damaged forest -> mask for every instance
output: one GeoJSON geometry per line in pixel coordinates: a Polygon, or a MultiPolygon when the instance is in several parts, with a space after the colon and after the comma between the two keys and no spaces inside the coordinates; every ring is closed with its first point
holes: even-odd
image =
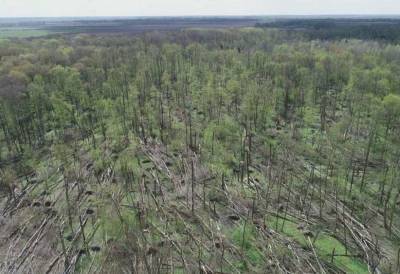
{"type": "Polygon", "coordinates": [[[61,34],[31,38],[6,38],[0,40],[0,273],[396,273],[400,272],[400,49],[396,41],[359,37],[311,38],[303,32],[258,25],[253,27],[187,29],[135,34],[115,33],[61,34]]]}

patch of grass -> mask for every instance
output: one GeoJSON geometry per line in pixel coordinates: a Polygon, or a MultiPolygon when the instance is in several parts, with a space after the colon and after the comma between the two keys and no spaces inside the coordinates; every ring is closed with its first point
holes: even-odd
{"type": "Polygon", "coordinates": [[[303,246],[307,246],[307,241],[302,232],[297,228],[297,224],[293,221],[289,221],[290,217],[287,217],[289,220],[285,220],[281,218],[273,216],[269,216],[268,218],[269,224],[271,227],[279,232],[283,232],[286,235],[297,241],[297,242],[303,246]]]}
{"type": "Polygon", "coordinates": [[[175,267],[174,272],[172,273],[177,274],[184,274],[185,272],[184,268],[181,268],[175,267]]]}
{"type": "Polygon", "coordinates": [[[242,249],[246,259],[246,261],[241,261],[236,263],[236,267],[242,271],[248,271],[249,267],[247,261],[252,265],[257,266],[261,266],[263,263],[264,257],[262,252],[258,249],[256,245],[257,241],[256,232],[256,228],[252,225],[243,223],[237,227],[232,231],[231,236],[232,240],[239,249],[242,249]]]}
{"type": "MultiPolygon", "coordinates": [[[[314,242],[314,246],[317,252],[318,256],[326,261],[330,261],[332,252],[335,248],[335,254],[340,255],[344,255],[346,252],[345,246],[339,241],[335,238],[322,232],[314,242]]],[[[297,242],[302,246],[309,249],[309,244],[307,239],[302,232],[302,231],[297,228],[297,223],[289,219],[284,221],[282,218],[276,217],[268,217],[269,222],[271,227],[282,233],[291,238],[297,242]]],[[[367,265],[361,261],[355,258],[343,256],[336,256],[334,259],[334,265],[347,273],[369,273],[367,265]]],[[[351,254],[349,251],[348,253],[350,256],[351,254]]]]}
{"type": "MultiPolygon", "coordinates": [[[[335,248],[335,254],[340,255],[344,255],[346,252],[345,246],[335,238],[331,236],[326,234],[321,234],[315,242],[315,247],[318,253],[322,258],[326,260],[330,260],[332,252],[335,248]]],[[[334,258],[334,264],[341,269],[345,270],[348,273],[369,273],[366,264],[357,259],[349,257],[342,256],[338,256],[334,258]]]]}
{"type": "Polygon", "coordinates": [[[45,30],[28,28],[0,28],[0,39],[5,38],[21,38],[36,37],[45,36],[49,34],[49,32],[45,30]]]}

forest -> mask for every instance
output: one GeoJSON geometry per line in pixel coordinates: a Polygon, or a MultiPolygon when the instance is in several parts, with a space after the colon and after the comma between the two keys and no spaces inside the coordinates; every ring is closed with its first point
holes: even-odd
{"type": "Polygon", "coordinates": [[[360,18],[354,17],[336,17],[328,18],[324,17],[302,18],[283,18],[279,17],[274,20],[270,20],[266,22],[260,21],[255,24],[259,27],[275,28],[293,31],[300,32],[309,39],[321,39],[325,40],[340,39],[351,39],[378,40],[387,42],[398,43],[400,40],[400,20],[398,16],[377,18],[373,16],[371,17],[364,16],[360,18]]]}
{"type": "Polygon", "coordinates": [[[301,31],[258,25],[254,27],[215,29],[201,28],[137,34],[83,34],[0,39],[0,273],[335,273],[400,273],[400,47],[394,40],[365,37],[313,37],[301,31]]]}

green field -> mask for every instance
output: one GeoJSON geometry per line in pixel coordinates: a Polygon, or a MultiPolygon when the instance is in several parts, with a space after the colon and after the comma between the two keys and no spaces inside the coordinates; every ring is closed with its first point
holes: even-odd
{"type": "Polygon", "coordinates": [[[21,38],[38,37],[47,35],[50,33],[47,31],[42,29],[26,28],[19,28],[15,27],[11,28],[4,28],[0,27],[0,38],[21,38]]]}

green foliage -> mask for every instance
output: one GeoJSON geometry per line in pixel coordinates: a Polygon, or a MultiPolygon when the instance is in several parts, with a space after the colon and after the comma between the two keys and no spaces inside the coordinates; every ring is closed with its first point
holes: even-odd
{"type": "MultiPolygon", "coordinates": [[[[336,238],[322,232],[316,236],[316,239],[310,238],[311,241],[319,256],[328,262],[331,260],[331,256],[334,249],[336,255],[340,255],[334,258],[334,265],[343,270],[350,273],[368,273],[368,268],[365,263],[362,262],[356,258],[345,256],[339,256],[347,254],[345,246],[339,241],[336,238]]],[[[291,220],[284,220],[278,217],[269,217],[270,225],[275,228],[277,227],[278,231],[282,231],[286,235],[293,239],[304,247],[307,248],[311,248],[309,241],[303,233],[303,231],[298,228],[298,224],[291,220]]]]}
{"type": "Polygon", "coordinates": [[[394,94],[390,94],[383,98],[383,113],[385,120],[387,120],[391,122],[397,121],[400,117],[400,96],[394,94]]]}
{"type": "Polygon", "coordinates": [[[2,179],[0,182],[0,187],[1,191],[10,192],[11,189],[13,184],[16,182],[16,173],[10,166],[0,173],[2,177],[2,179]]]}
{"type": "Polygon", "coordinates": [[[92,159],[94,162],[94,166],[95,172],[96,174],[100,174],[102,172],[111,165],[111,159],[106,155],[104,155],[102,150],[98,149],[95,149],[90,152],[92,159]]]}
{"type": "MultiPolygon", "coordinates": [[[[0,40],[0,182],[4,188],[15,185],[16,193],[22,195],[27,191],[29,199],[37,205],[54,199],[54,213],[49,206],[43,212],[52,212],[74,230],[80,226],[78,218],[89,206],[93,211],[90,215],[88,233],[100,228],[94,239],[108,248],[99,258],[111,251],[128,252],[126,264],[145,266],[144,257],[153,263],[171,261],[177,271],[186,271],[182,257],[189,266],[204,264],[215,270],[251,272],[275,271],[276,260],[282,262],[288,272],[296,272],[298,265],[309,267],[308,258],[313,255],[308,239],[298,227],[297,217],[325,227],[312,241],[319,259],[329,265],[332,249],[338,254],[346,253],[341,234],[346,228],[336,215],[337,210],[365,225],[369,235],[376,235],[386,254],[394,254],[400,219],[398,208],[399,179],[398,166],[400,119],[399,73],[400,47],[363,41],[309,41],[304,37],[276,30],[250,29],[230,30],[187,30],[166,35],[154,33],[135,37],[121,35],[117,37],[84,35],[40,39],[0,40]],[[264,228],[264,212],[280,214],[288,206],[286,221],[279,217],[268,217],[264,228]],[[227,241],[224,258],[216,244],[218,240],[227,241]],[[297,249],[285,245],[283,239],[290,240],[297,249]],[[269,234],[267,228],[275,230],[276,234],[269,234]],[[144,250],[132,252],[138,245],[144,250]],[[294,251],[304,253],[296,258],[294,251]]],[[[334,258],[334,267],[349,273],[366,273],[366,264],[359,258],[339,256],[334,258]]],[[[122,261],[115,261],[108,272],[124,272],[122,261]]],[[[349,254],[356,254],[354,239],[348,239],[349,254]]],[[[83,259],[79,270],[86,270],[88,260],[83,259]]],[[[83,247],[81,236],[73,245],[83,247]]]]}
{"type": "Polygon", "coordinates": [[[264,260],[263,254],[257,247],[257,239],[256,228],[252,225],[243,223],[235,228],[232,232],[232,240],[238,248],[242,249],[245,255],[246,261],[238,262],[237,264],[239,269],[243,271],[249,271],[249,265],[247,265],[247,260],[252,265],[261,266],[264,260]]]}
{"type": "Polygon", "coordinates": [[[237,162],[238,153],[240,152],[241,130],[239,126],[232,118],[226,116],[218,123],[210,123],[204,130],[204,139],[203,143],[205,154],[203,154],[207,157],[211,169],[219,173],[230,173],[232,168],[237,162]]]}

